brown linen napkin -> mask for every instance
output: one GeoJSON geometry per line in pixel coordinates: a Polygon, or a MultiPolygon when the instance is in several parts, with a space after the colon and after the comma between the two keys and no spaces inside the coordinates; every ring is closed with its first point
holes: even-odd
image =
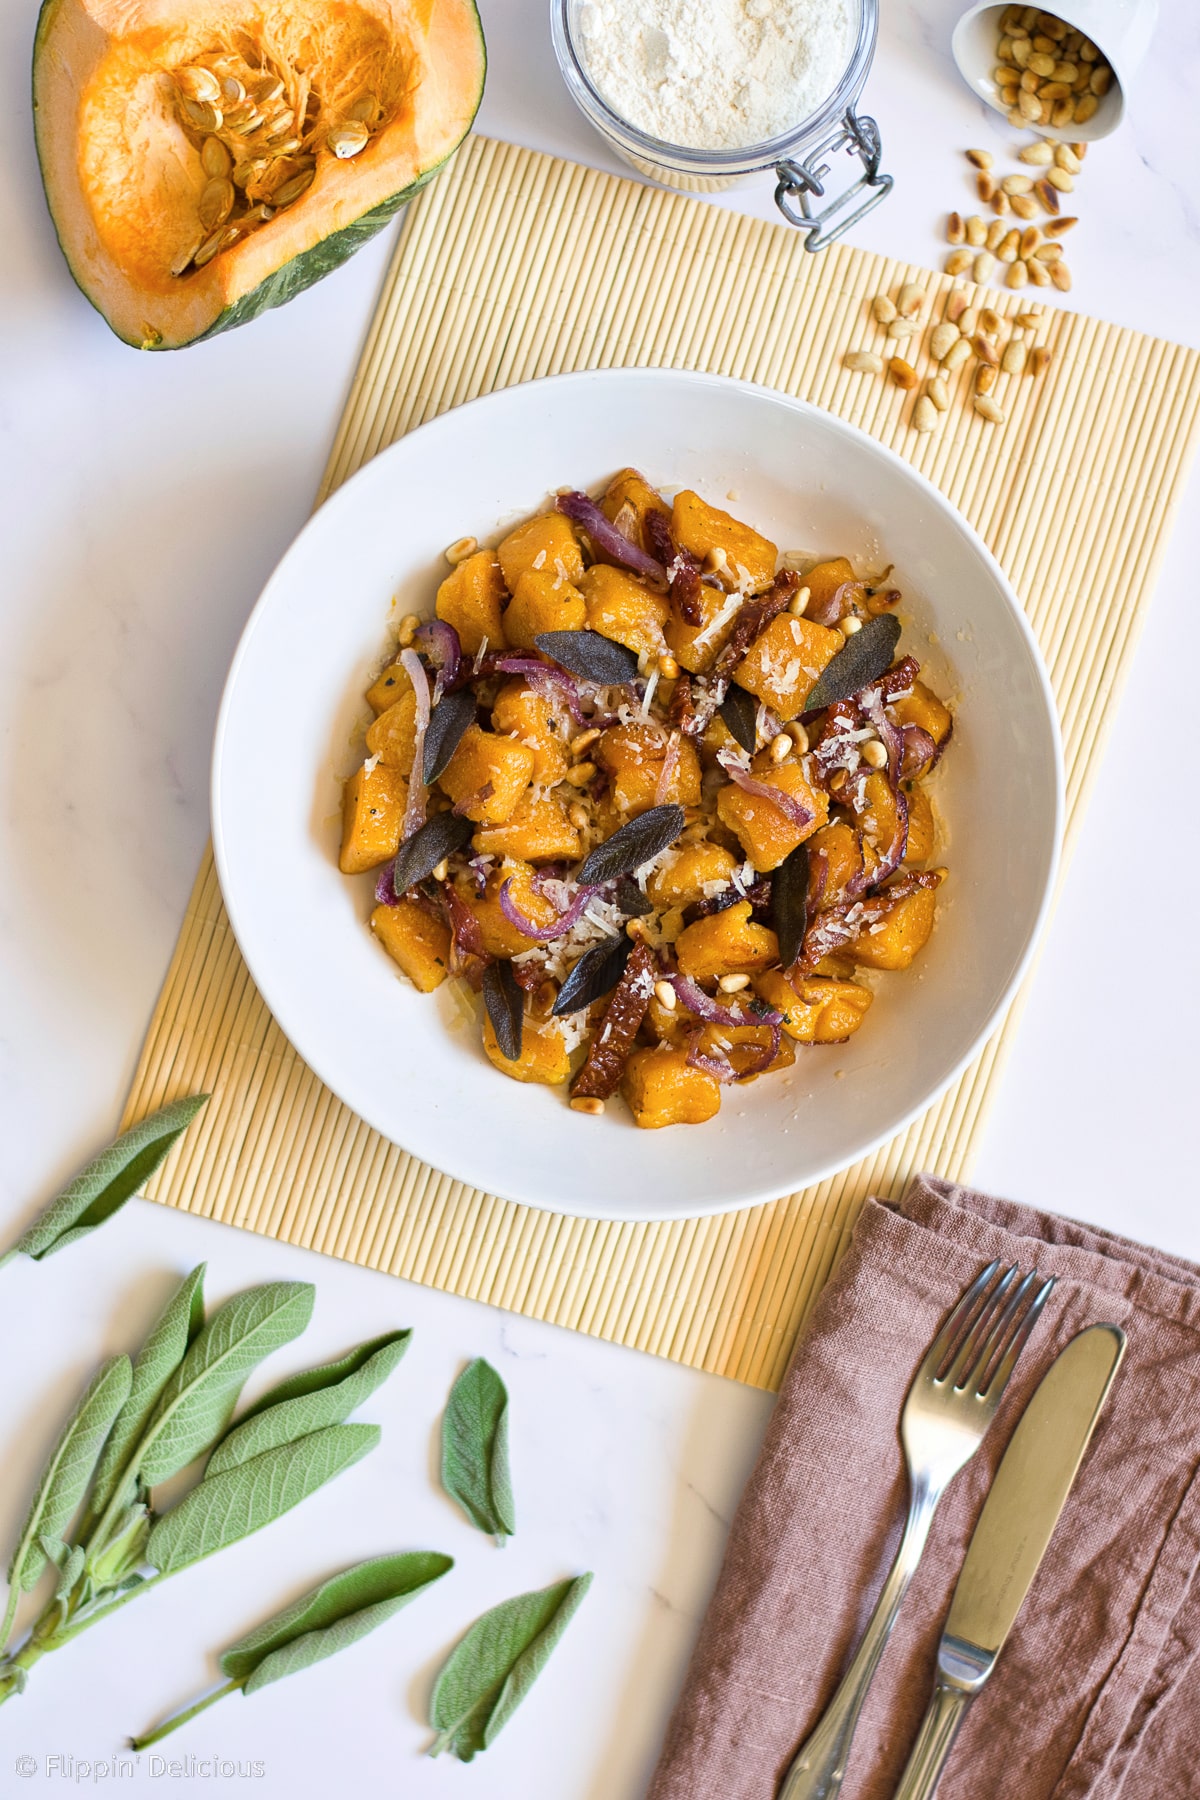
{"type": "Polygon", "coordinates": [[[1198,1800],[1200,1777],[1200,1268],[1083,1225],[921,1175],[898,1209],[868,1202],[839,1271],[823,1295],[789,1369],[759,1461],[734,1521],[725,1559],[650,1791],[650,1800],[771,1800],[795,1751],[817,1722],[857,1642],[897,1544],[908,1497],[897,1422],[910,1379],[946,1313],[983,1264],[995,1257],[1057,1275],[1058,1283],[983,1446],[949,1490],[862,1714],[842,1800],[890,1800],[929,1697],[938,1641],[963,1557],[991,1479],[1020,1413],[1054,1356],[1085,1326],[1111,1320],[1128,1334],[1126,1358],[1047,1556],[991,1680],[969,1712],[939,1788],[939,1800],[1198,1800]]]}

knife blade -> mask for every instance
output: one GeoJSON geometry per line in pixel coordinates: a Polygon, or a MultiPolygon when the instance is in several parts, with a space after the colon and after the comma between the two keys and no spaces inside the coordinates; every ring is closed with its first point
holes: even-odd
{"type": "Polygon", "coordinates": [[[1001,1461],[969,1545],[939,1647],[934,1693],[894,1800],[930,1800],[967,1708],[989,1677],[1040,1567],[1124,1354],[1125,1336],[1116,1325],[1098,1324],[1077,1335],[1056,1358],[1027,1405],[1001,1461]]]}

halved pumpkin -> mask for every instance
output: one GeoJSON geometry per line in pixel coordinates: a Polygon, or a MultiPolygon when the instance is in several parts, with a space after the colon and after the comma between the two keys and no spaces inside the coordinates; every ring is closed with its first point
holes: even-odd
{"type": "Polygon", "coordinates": [[[482,94],[486,55],[474,0],[51,0],[44,0],[34,45],[34,104],[38,150],[47,197],[64,253],[79,286],[122,339],[143,348],[177,348],[245,322],[291,298],[348,259],[444,164],[470,128],[482,94]]]}

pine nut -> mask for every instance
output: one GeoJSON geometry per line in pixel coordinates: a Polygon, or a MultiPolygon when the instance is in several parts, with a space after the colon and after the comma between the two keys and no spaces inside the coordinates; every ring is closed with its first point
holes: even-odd
{"type": "Polygon", "coordinates": [[[951,345],[960,335],[958,326],[951,322],[944,320],[933,328],[929,340],[929,351],[934,360],[940,362],[951,345]]]}
{"type": "Polygon", "coordinates": [[[1010,196],[1024,194],[1033,190],[1033,178],[1029,176],[1020,174],[1013,174],[1004,178],[1001,184],[1002,191],[1010,196]]]}
{"type": "Polygon", "coordinates": [[[948,243],[952,245],[962,245],[966,240],[966,228],[962,216],[957,212],[952,212],[948,217],[946,234],[948,243]]]}
{"type": "Polygon", "coordinates": [[[1036,183],[1035,192],[1044,210],[1052,215],[1060,211],[1060,205],[1057,191],[1053,185],[1044,179],[1036,183]]]}
{"type": "Polygon", "coordinates": [[[1077,101],[1074,108],[1074,122],[1084,123],[1092,118],[1098,108],[1098,101],[1095,95],[1091,93],[1085,93],[1077,101]]]}
{"type": "Polygon", "coordinates": [[[785,729],[795,745],[798,754],[806,754],[809,748],[809,738],[806,728],[798,722],[790,722],[785,729]]]}
{"type": "Polygon", "coordinates": [[[1060,143],[1055,146],[1054,159],[1057,166],[1073,176],[1080,174],[1082,167],[1082,162],[1068,144],[1060,143]]]}
{"type": "Polygon", "coordinates": [[[570,742],[569,747],[572,755],[577,757],[593,743],[597,741],[601,734],[599,728],[594,727],[585,730],[576,735],[570,742]]]}
{"type": "MultiPolygon", "coordinates": [[[[703,568],[706,573],[721,573],[728,567],[728,557],[726,552],[721,546],[715,546],[708,551],[703,560],[703,568]]],[[[882,372],[882,361],[876,357],[879,367],[878,372],[882,372]]]]}
{"type": "Polygon", "coordinates": [[[1057,238],[1065,234],[1076,226],[1078,222],[1077,216],[1064,216],[1047,221],[1043,229],[1048,237],[1057,238]]]}
{"type": "Polygon", "coordinates": [[[1034,347],[1030,362],[1030,373],[1036,377],[1042,376],[1050,366],[1052,359],[1052,353],[1047,345],[1039,345],[1034,347]]]}
{"type": "Polygon", "coordinates": [[[788,759],[792,753],[793,747],[792,741],[786,732],[781,732],[771,741],[770,752],[770,758],[773,764],[779,765],[788,759]]]}
{"type": "Polygon", "coordinates": [[[1041,244],[1035,252],[1035,259],[1043,263],[1048,264],[1061,260],[1063,253],[1063,248],[1060,244],[1053,242],[1041,244]]]}
{"type": "Polygon", "coordinates": [[[977,395],[973,399],[973,407],[976,413],[993,424],[1004,424],[1006,416],[1000,406],[988,395],[977,395]]]}
{"type": "Polygon", "coordinates": [[[447,859],[442,859],[434,868],[432,872],[433,879],[439,883],[445,882],[448,877],[448,863],[447,859]]]}
{"type": "Polygon", "coordinates": [[[968,149],[965,153],[969,162],[982,171],[990,170],[993,166],[994,160],[992,153],[983,149],[968,149]]]}
{"type": "Polygon", "coordinates": [[[942,361],[942,368],[948,375],[953,373],[969,358],[971,351],[970,341],[964,336],[960,336],[957,342],[953,344],[942,361]]]}
{"type": "Polygon", "coordinates": [[[577,831],[586,829],[590,822],[588,812],[584,806],[577,802],[571,804],[568,808],[568,820],[577,831]]]}
{"type": "Polygon", "coordinates": [[[903,317],[898,317],[887,326],[887,335],[889,339],[903,340],[913,335],[918,329],[918,325],[915,320],[903,317]]]}
{"type": "Polygon", "coordinates": [[[397,642],[401,648],[408,648],[412,645],[416,632],[422,622],[416,614],[409,614],[403,618],[397,632],[397,642]]]}
{"type": "Polygon", "coordinates": [[[1012,212],[1019,218],[1026,221],[1036,218],[1039,210],[1036,201],[1029,195],[1019,195],[1014,197],[1011,202],[1012,212]]]}
{"type": "Polygon", "coordinates": [[[976,179],[976,189],[979,199],[985,204],[990,201],[997,190],[996,184],[989,172],[981,171],[976,179]]]}
{"type": "Polygon", "coordinates": [[[998,191],[993,197],[992,204],[994,212],[997,216],[1004,217],[1010,212],[1012,203],[1010,197],[1002,191],[998,191]]]}
{"type": "Polygon", "coordinates": [[[1072,278],[1068,267],[1065,261],[1058,261],[1049,265],[1052,283],[1060,292],[1069,292],[1072,286],[1072,278]]]}
{"type": "Polygon", "coordinates": [[[1000,331],[1002,327],[1002,318],[993,308],[989,307],[982,310],[979,321],[979,328],[987,337],[995,337],[1000,331]]]}
{"type": "Polygon", "coordinates": [[[464,561],[476,552],[479,544],[474,536],[464,536],[447,547],[444,554],[447,562],[454,566],[464,561]]]}
{"type": "Polygon", "coordinates": [[[586,1096],[572,1097],[569,1103],[571,1109],[589,1116],[597,1117],[605,1113],[605,1102],[601,1098],[586,1096]]]}
{"type": "Polygon", "coordinates": [[[898,313],[904,318],[909,319],[917,317],[921,311],[925,298],[924,290],[917,283],[907,283],[901,288],[897,302],[898,313]]]}
{"type": "Polygon", "coordinates": [[[726,993],[736,993],[742,991],[750,985],[750,976],[746,973],[732,973],[719,977],[717,984],[719,991],[726,993]]]}
{"type": "Polygon", "coordinates": [[[969,216],[965,224],[964,233],[966,243],[976,248],[982,247],[986,243],[987,229],[987,223],[979,214],[969,216]]]}
{"type": "Polygon", "coordinates": [[[986,247],[990,252],[994,253],[1007,234],[1008,228],[1000,218],[991,223],[987,234],[986,247]]]}
{"type": "Polygon", "coordinates": [[[844,637],[848,638],[858,633],[862,628],[862,621],[852,614],[840,620],[837,628],[844,637]]]}
{"type": "Polygon", "coordinates": [[[1054,159],[1054,147],[1046,140],[1040,139],[1033,143],[1025,146],[1018,152],[1018,159],[1027,165],[1034,166],[1048,166],[1054,159]]]}
{"type": "Polygon", "coordinates": [[[1007,284],[1010,288],[1017,289],[1023,288],[1028,284],[1029,278],[1028,268],[1025,262],[1021,260],[1016,260],[1009,267],[1007,277],[1007,284]]]}
{"type": "Polygon", "coordinates": [[[968,309],[963,315],[960,321],[960,330],[963,336],[970,338],[974,336],[979,327],[979,309],[974,307],[968,309]]]}
{"type": "Polygon", "coordinates": [[[1110,67],[1102,64],[1094,68],[1090,77],[1089,84],[1092,96],[1104,96],[1110,89],[1113,77],[1113,73],[1110,67]]]}
{"type": "Polygon", "coordinates": [[[659,674],[665,681],[673,681],[679,678],[679,666],[674,656],[665,652],[659,655],[657,665],[659,674]]]}
{"type": "Polygon", "coordinates": [[[910,390],[917,385],[918,377],[916,372],[910,363],[899,357],[895,357],[890,360],[888,366],[893,382],[902,389],[910,390]]]}
{"type": "Polygon", "coordinates": [[[949,387],[942,377],[935,377],[927,383],[927,390],[929,398],[938,411],[943,412],[948,410],[950,402],[949,387]]]}
{"type": "Polygon", "coordinates": [[[872,306],[872,310],[875,320],[882,325],[890,324],[897,315],[897,309],[890,297],[885,294],[881,294],[874,299],[872,306]]]}
{"type": "Polygon", "coordinates": [[[1001,366],[1005,373],[1015,375],[1024,373],[1027,357],[1027,348],[1023,339],[1013,337],[1006,346],[1002,355],[1001,366]]]}
{"type": "Polygon", "coordinates": [[[981,333],[977,333],[971,341],[971,347],[982,363],[993,368],[997,367],[999,360],[997,352],[990,340],[981,333]]]}
{"type": "Polygon", "coordinates": [[[1047,170],[1045,178],[1046,182],[1061,193],[1069,193],[1074,191],[1074,177],[1065,170],[1057,166],[1053,166],[1047,170]]]}
{"type": "Polygon", "coordinates": [[[1021,235],[1020,244],[1020,256],[1026,260],[1036,251],[1042,240],[1042,233],[1036,225],[1029,225],[1021,235]]]}
{"type": "Polygon", "coordinates": [[[567,771],[566,780],[574,786],[584,786],[597,774],[597,768],[594,762],[585,760],[575,765],[567,771]]]}
{"type": "Polygon", "coordinates": [[[990,281],[996,266],[994,257],[986,250],[978,253],[975,259],[973,273],[974,279],[978,285],[985,285],[990,281]]]}
{"type": "Polygon", "coordinates": [[[1027,262],[1026,266],[1029,282],[1036,287],[1047,287],[1051,285],[1049,266],[1035,257],[1027,262]]]}
{"type": "Polygon", "coordinates": [[[1087,142],[1072,142],[1068,147],[1077,158],[1081,164],[1086,158],[1088,147],[1087,142]]]}
{"type": "Polygon", "coordinates": [[[1023,90],[1018,95],[1017,109],[1022,121],[1041,122],[1041,102],[1034,96],[1023,90]]]}
{"type": "Polygon", "coordinates": [[[804,615],[811,596],[811,589],[806,586],[800,588],[793,597],[789,607],[790,614],[798,617],[804,615]]]}
{"type": "Polygon", "coordinates": [[[1004,264],[1011,264],[1015,262],[1019,254],[1020,232],[1014,229],[1007,233],[1003,241],[996,251],[996,255],[999,261],[1004,264]]]}
{"type": "Polygon", "coordinates": [[[939,413],[931,398],[927,395],[922,395],[917,400],[912,417],[913,428],[919,433],[925,433],[933,431],[938,423],[939,413]]]}
{"type": "Polygon", "coordinates": [[[655,996],[661,1006],[668,1011],[675,1011],[677,1006],[677,997],[675,989],[669,981],[663,979],[656,982],[654,989],[655,996]]]}
{"type": "Polygon", "coordinates": [[[950,322],[958,322],[967,308],[968,296],[965,288],[957,287],[950,294],[947,301],[945,317],[950,322]]]}
{"type": "Polygon", "coordinates": [[[966,273],[972,266],[973,259],[970,250],[963,248],[959,248],[951,251],[944,265],[947,273],[952,276],[957,276],[966,273]]]}
{"type": "Polygon", "coordinates": [[[1028,308],[1016,314],[1016,324],[1025,330],[1036,330],[1041,323],[1043,315],[1041,311],[1028,308]]]}
{"type": "Polygon", "coordinates": [[[985,364],[979,366],[976,372],[974,391],[976,395],[982,395],[990,393],[995,386],[998,373],[996,368],[985,364]]]}

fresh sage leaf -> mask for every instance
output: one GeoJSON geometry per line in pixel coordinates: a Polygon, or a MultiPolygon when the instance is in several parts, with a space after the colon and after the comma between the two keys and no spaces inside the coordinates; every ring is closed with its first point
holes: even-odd
{"type": "Polygon", "coordinates": [[[608,940],[588,951],[575,963],[560,990],[552,1011],[554,1016],[564,1016],[588,1006],[612,990],[620,979],[633,948],[633,939],[623,936],[615,940],[608,940]]]}
{"type": "Polygon", "coordinates": [[[223,1433],[247,1376],[262,1359],[300,1334],[310,1320],[315,1292],[310,1283],[278,1282],[254,1288],[225,1302],[209,1319],[160,1393],[136,1452],[136,1472],[147,1487],[168,1479],[208,1448],[223,1433]]]}
{"type": "Polygon", "coordinates": [[[93,1537],[87,1547],[85,1565],[95,1591],[102,1592],[119,1589],[144,1561],[144,1551],[150,1527],[149,1513],[145,1504],[137,1502],[118,1514],[105,1538],[93,1537]]]}
{"type": "Polygon", "coordinates": [[[441,861],[466,845],[475,828],[471,821],[450,811],[434,815],[401,845],[394,862],[392,876],[394,891],[398,896],[428,877],[441,861]]]}
{"type": "Polygon", "coordinates": [[[121,1354],[108,1360],[92,1379],[63,1430],[46,1465],[8,1569],[8,1580],[14,1589],[30,1592],[48,1563],[41,1539],[60,1540],[84,1497],[106,1436],[131,1390],[132,1370],[129,1358],[121,1354]]]}
{"type": "Polygon", "coordinates": [[[452,1386],[442,1424],[442,1484],[448,1494],[457,1501],[479,1529],[501,1539],[514,1533],[515,1522],[508,1452],[508,1395],[501,1377],[482,1357],[469,1363],[452,1386]]]}
{"type": "Polygon", "coordinates": [[[770,922],[778,937],[780,962],[785,970],[790,967],[800,955],[807,926],[807,898],[809,879],[809,856],[807,844],[801,844],[792,851],[771,877],[770,922]]]}
{"type": "Polygon", "coordinates": [[[131,1390],[105,1443],[97,1465],[91,1507],[93,1514],[100,1515],[113,1499],[119,1477],[143,1431],[168,1379],[176,1371],[204,1324],[203,1282],[207,1264],[201,1264],[182,1280],[133,1363],[131,1390]]]}
{"type": "Polygon", "coordinates": [[[536,647],[562,667],[585,679],[605,685],[625,685],[633,682],[638,674],[638,658],[629,649],[593,631],[580,630],[537,633],[534,639],[536,647]]]}
{"type": "Polygon", "coordinates": [[[753,755],[756,747],[758,702],[750,693],[732,682],[719,708],[721,719],[732,736],[747,753],[753,755]]]}
{"type": "Polygon", "coordinates": [[[539,1591],[519,1595],[491,1609],[475,1622],[448,1658],[435,1683],[431,1704],[431,1723],[437,1734],[429,1752],[432,1756],[448,1750],[465,1762],[491,1745],[540,1674],[591,1584],[590,1572],[539,1591]]]}
{"type": "MultiPolygon", "coordinates": [[[[67,1600],[84,1570],[86,1558],[83,1548],[77,1545],[68,1549],[65,1544],[60,1546],[65,1553],[60,1560],[55,1559],[58,1576],[54,1598],[60,1604],[67,1600]]],[[[44,1540],[43,1549],[49,1554],[48,1543],[44,1540]]]]}
{"type": "Polygon", "coordinates": [[[686,820],[684,809],[675,803],[652,808],[626,823],[590,853],[578,873],[577,880],[582,885],[601,885],[632,873],[653,859],[677,839],[683,830],[686,820]]]}
{"type": "Polygon", "coordinates": [[[864,622],[861,630],[851,636],[825,667],[804,703],[804,711],[809,712],[821,709],[841,700],[850,698],[886,672],[890,665],[901,633],[901,623],[892,613],[883,613],[864,622]]]}
{"type": "Polygon", "coordinates": [[[0,1266],[22,1253],[38,1261],[78,1240],[113,1216],[149,1179],[207,1101],[208,1095],[198,1095],[176,1101],[134,1125],[92,1161],[30,1226],[0,1260],[0,1266]]]}
{"type": "Polygon", "coordinates": [[[322,1427],[341,1423],[380,1386],[402,1359],[412,1338],[410,1330],[395,1331],[360,1345],[338,1361],[295,1375],[261,1398],[221,1439],[207,1462],[206,1475],[214,1475],[284,1443],[291,1442],[322,1427]]]}
{"type": "Polygon", "coordinates": [[[468,726],[473,723],[476,715],[476,700],[471,688],[465,687],[444,696],[432,710],[424,741],[423,776],[427,784],[434,782],[446,768],[468,726]]]}
{"type": "Polygon", "coordinates": [[[173,1574],[246,1537],[280,1517],[341,1472],[355,1464],[378,1444],[381,1434],[378,1425],[357,1424],[326,1427],[203,1480],[185,1498],[156,1521],[146,1545],[146,1559],[161,1575],[173,1574]]]}
{"type": "Polygon", "coordinates": [[[520,1058],[523,1036],[524,996],[508,960],[492,961],[485,970],[482,980],[482,990],[486,1008],[501,1054],[512,1062],[520,1058]]]}
{"type": "Polygon", "coordinates": [[[233,1645],[219,1657],[224,1675],[242,1682],[248,1695],[287,1675],[310,1666],[363,1638],[453,1568],[453,1558],[434,1552],[413,1552],[373,1558],[334,1576],[233,1645]]]}

